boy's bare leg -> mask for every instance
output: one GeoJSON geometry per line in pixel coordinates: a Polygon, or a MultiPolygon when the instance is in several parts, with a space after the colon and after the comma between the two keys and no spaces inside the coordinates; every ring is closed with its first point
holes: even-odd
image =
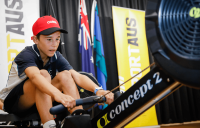
{"type": "MultiPolygon", "coordinates": [[[[48,121],[51,120],[53,120],[53,114],[52,116],[49,112],[49,110],[52,106],[52,101],[50,96],[42,92],[35,87],[30,80],[27,80],[24,84],[23,90],[24,88],[24,94],[20,97],[18,106],[19,105],[21,109],[27,109],[34,105],[36,102],[36,106],[40,116],[41,120],[43,124],[48,121]]],[[[51,81],[51,77],[50,76],[46,70],[40,70],[41,75],[45,77],[49,82],[51,81]]]]}
{"type": "Polygon", "coordinates": [[[0,109],[3,110],[3,102],[0,101],[0,109]]]}
{"type": "Polygon", "coordinates": [[[46,94],[45,94],[39,90],[37,88],[36,91],[36,98],[35,96],[36,100],[36,106],[40,116],[41,120],[43,124],[48,121],[50,120],[54,120],[53,115],[51,115],[49,111],[52,106],[52,101],[50,96],[46,94]]]}
{"type": "MultiPolygon", "coordinates": [[[[64,94],[65,94],[69,95],[75,99],[80,99],[80,96],[76,85],[72,77],[70,72],[65,70],[66,71],[63,71],[57,74],[51,82],[51,85],[52,83],[55,87],[64,92],[64,94]]],[[[83,107],[81,106],[76,106],[78,107],[74,107],[74,108],[69,110],[70,109],[68,109],[70,113],[72,113],[74,110],[79,109],[83,109],[83,107]]]]}
{"type": "MultiPolygon", "coordinates": [[[[37,108],[42,122],[43,124],[48,121],[51,120],[53,120],[53,114],[52,116],[49,112],[49,110],[52,106],[52,100],[50,96],[44,93],[43,93],[35,87],[30,80],[27,80],[24,84],[24,95],[21,96],[19,102],[18,106],[19,105],[21,109],[27,109],[34,105],[36,103],[37,108]]],[[[70,95],[71,96],[75,99],[79,99],[80,97],[75,83],[69,71],[64,71],[59,73],[58,73],[51,82],[55,87],[64,92],[64,94],[70,95]]],[[[44,76],[50,83],[51,78],[47,71],[45,70],[40,70],[41,75],[44,76]]],[[[68,111],[71,113],[75,110],[78,109],[83,109],[82,106],[78,106],[68,111]]]]}

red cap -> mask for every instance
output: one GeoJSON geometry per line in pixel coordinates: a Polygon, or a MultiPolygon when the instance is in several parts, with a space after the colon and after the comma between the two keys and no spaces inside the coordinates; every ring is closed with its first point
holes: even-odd
{"type": "Polygon", "coordinates": [[[35,36],[39,33],[43,35],[48,35],[54,32],[59,31],[63,33],[69,33],[65,30],[60,28],[59,24],[57,20],[51,16],[45,16],[38,18],[36,22],[34,23],[32,27],[33,35],[35,35],[35,36]]]}

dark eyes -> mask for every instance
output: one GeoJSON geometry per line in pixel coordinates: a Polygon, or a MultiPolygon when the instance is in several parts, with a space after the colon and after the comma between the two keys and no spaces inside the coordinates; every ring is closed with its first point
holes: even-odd
{"type": "MultiPolygon", "coordinates": [[[[47,39],[48,41],[52,41],[52,39],[47,39]]],[[[57,39],[55,40],[58,41],[61,39],[59,38],[57,39]]]]}

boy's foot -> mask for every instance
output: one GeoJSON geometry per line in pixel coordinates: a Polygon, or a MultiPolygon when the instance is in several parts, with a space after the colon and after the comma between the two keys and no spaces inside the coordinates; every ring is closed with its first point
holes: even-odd
{"type": "Polygon", "coordinates": [[[49,124],[49,128],[56,128],[56,125],[55,124],[51,124],[50,126],[49,124]]]}

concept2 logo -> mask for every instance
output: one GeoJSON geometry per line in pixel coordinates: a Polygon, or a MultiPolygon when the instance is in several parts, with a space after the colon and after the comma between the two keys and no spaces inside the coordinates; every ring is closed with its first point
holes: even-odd
{"type": "Polygon", "coordinates": [[[97,125],[98,128],[102,128],[108,124],[109,123],[111,122],[107,119],[107,112],[102,118],[98,120],[97,125]],[[104,121],[103,124],[104,122],[104,126],[102,126],[101,122],[104,121]]]}
{"type": "Polygon", "coordinates": [[[109,124],[112,120],[118,116],[120,116],[121,113],[133,105],[135,101],[138,101],[146,96],[147,93],[153,89],[154,85],[156,85],[162,82],[164,78],[160,77],[160,72],[155,72],[157,73],[154,73],[151,79],[147,79],[145,83],[140,86],[138,86],[138,88],[131,93],[133,94],[131,94],[125,98],[119,103],[114,107],[107,113],[103,115],[100,119],[98,119],[97,123],[97,127],[99,128],[103,128],[109,124]]]}
{"type": "Polygon", "coordinates": [[[200,17],[200,7],[194,7],[190,9],[189,16],[195,18],[195,19],[200,17]]]}

